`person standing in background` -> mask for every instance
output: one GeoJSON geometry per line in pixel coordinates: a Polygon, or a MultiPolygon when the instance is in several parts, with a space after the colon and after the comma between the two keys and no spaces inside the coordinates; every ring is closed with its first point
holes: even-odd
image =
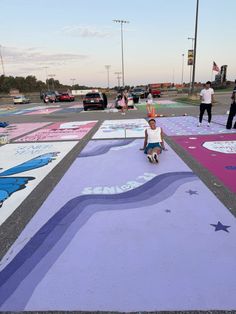
{"type": "MultiPolygon", "coordinates": [[[[235,86],[231,97],[232,101],[230,108],[229,114],[226,125],[226,129],[230,129],[232,128],[233,120],[234,116],[235,118],[236,112],[236,79],[235,82],[235,86]]],[[[236,120],[233,127],[234,128],[236,129],[236,120]]]]}
{"type": "Polygon", "coordinates": [[[200,107],[200,111],[198,127],[202,125],[202,121],[205,110],[207,110],[208,118],[208,122],[207,126],[209,127],[210,125],[212,114],[212,104],[214,101],[214,91],[212,87],[211,89],[211,82],[209,81],[207,81],[205,85],[205,88],[201,90],[200,95],[200,100],[201,102],[200,107]]]}

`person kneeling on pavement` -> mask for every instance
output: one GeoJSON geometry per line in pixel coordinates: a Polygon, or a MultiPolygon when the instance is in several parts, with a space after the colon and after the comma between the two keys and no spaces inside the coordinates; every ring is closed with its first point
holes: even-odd
{"type": "Polygon", "coordinates": [[[163,133],[161,127],[157,127],[155,119],[150,119],[148,123],[149,123],[149,128],[146,129],[145,132],[144,146],[140,149],[145,151],[143,152],[148,155],[147,156],[148,159],[150,163],[158,163],[159,161],[159,155],[161,154],[162,150],[166,150],[163,138],[163,133]]]}

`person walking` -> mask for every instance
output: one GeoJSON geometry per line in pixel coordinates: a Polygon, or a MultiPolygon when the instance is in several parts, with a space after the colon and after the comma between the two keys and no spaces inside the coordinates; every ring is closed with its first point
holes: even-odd
{"type": "Polygon", "coordinates": [[[198,124],[199,128],[202,124],[202,121],[205,110],[207,110],[208,118],[208,123],[207,125],[209,128],[210,124],[212,115],[212,104],[214,101],[214,91],[212,87],[211,89],[211,82],[209,81],[207,81],[205,85],[205,88],[201,90],[200,95],[200,102],[201,100],[200,109],[199,122],[198,124]]]}
{"type": "MultiPolygon", "coordinates": [[[[230,129],[232,128],[233,120],[234,116],[235,118],[236,112],[236,79],[235,82],[235,86],[231,97],[232,101],[230,108],[229,114],[226,125],[226,129],[230,129]]],[[[236,120],[233,127],[234,128],[236,129],[236,120]]]]}

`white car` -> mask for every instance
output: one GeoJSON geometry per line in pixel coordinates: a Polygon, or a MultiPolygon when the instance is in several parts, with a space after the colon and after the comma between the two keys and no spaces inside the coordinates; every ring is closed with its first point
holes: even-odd
{"type": "Polygon", "coordinates": [[[30,103],[30,99],[23,95],[17,95],[19,96],[15,96],[13,99],[14,104],[26,104],[30,103]]]}

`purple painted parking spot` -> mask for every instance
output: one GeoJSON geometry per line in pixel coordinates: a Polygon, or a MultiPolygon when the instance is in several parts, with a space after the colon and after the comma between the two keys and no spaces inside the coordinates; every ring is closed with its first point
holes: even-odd
{"type": "Polygon", "coordinates": [[[198,128],[198,119],[194,117],[188,116],[182,116],[180,117],[170,117],[156,118],[157,125],[161,127],[166,135],[172,136],[191,135],[204,135],[211,134],[236,133],[236,129],[228,130],[222,125],[217,124],[212,122],[210,127],[207,127],[207,122],[203,120],[202,126],[198,128]]]}
{"type": "Polygon", "coordinates": [[[183,162],[167,144],[168,151],[161,153],[159,164],[150,164],[143,153],[139,149],[143,144],[143,140],[116,140],[91,141],[82,152],[26,227],[0,263],[0,310],[5,311],[75,310],[80,311],[119,311],[123,312],[138,311],[231,309],[236,307],[235,291],[236,281],[234,276],[236,252],[236,220],[231,214],[183,162]]]}

